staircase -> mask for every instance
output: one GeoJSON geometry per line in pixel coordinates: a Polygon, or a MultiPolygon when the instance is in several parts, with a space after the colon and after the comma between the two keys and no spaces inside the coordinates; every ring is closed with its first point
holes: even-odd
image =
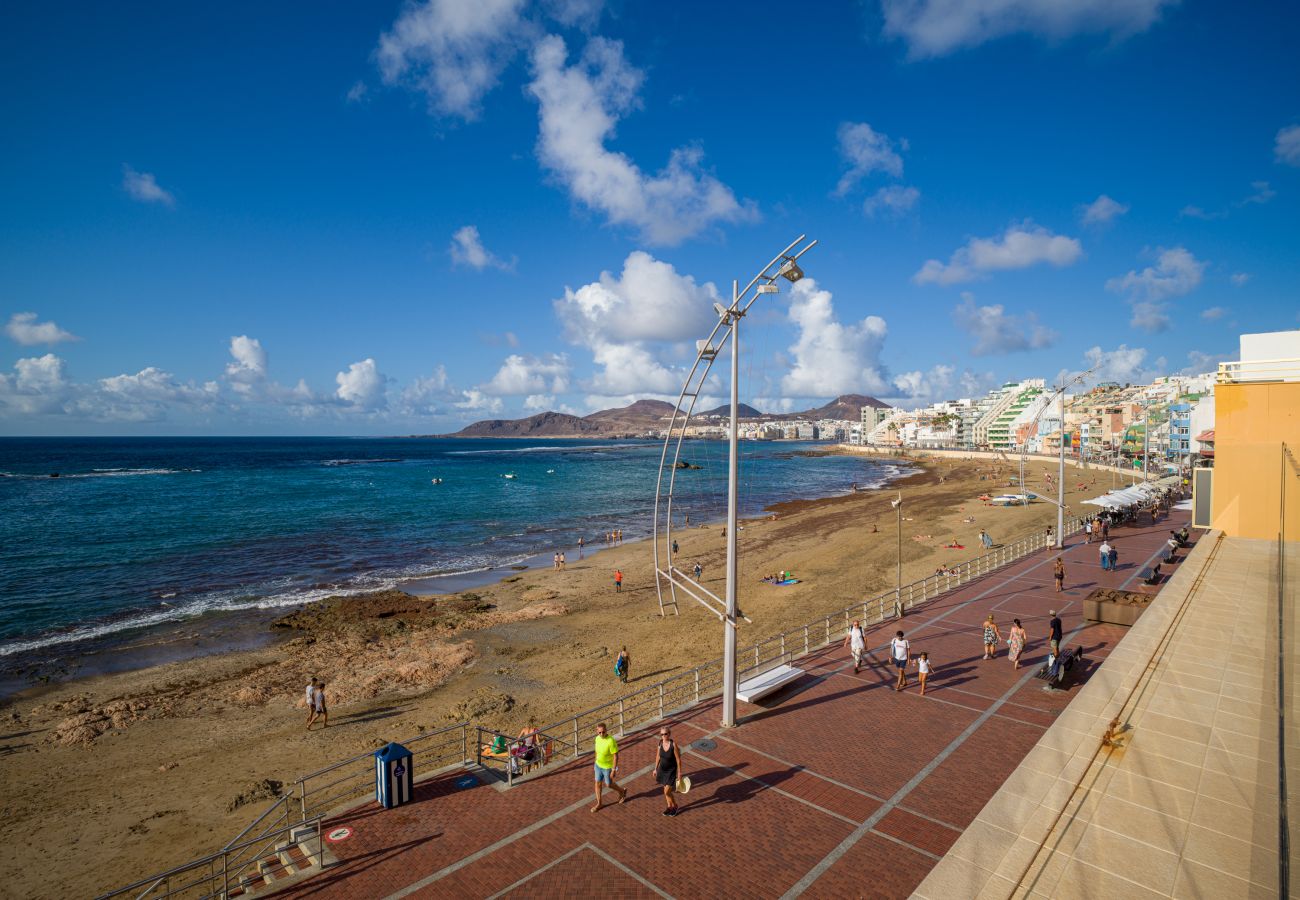
{"type": "Polygon", "coordinates": [[[319,855],[317,831],[308,825],[290,832],[289,839],[275,845],[273,852],[246,865],[236,882],[232,883],[225,896],[225,900],[267,895],[297,879],[300,875],[322,868],[322,861],[319,855]]]}

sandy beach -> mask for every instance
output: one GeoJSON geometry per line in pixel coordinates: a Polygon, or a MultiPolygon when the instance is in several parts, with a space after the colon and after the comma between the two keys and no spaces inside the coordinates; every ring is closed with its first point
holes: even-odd
{"type": "MultiPolygon", "coordinates": [[[[14,695],[3,708],[0,767],[5,789],[0,835],[9,849],[0,863],[0,882],[7,897],[91,896],[217,849],[252,820],[272,798],[263,785],[268,780],[287,783],[304,773],[383,744],[466,718],[513,733],[531,717],[551,722],[720,655],[717,619],[685,600],[679,618],[659,618],[648,544],[639,542],[568,557],[566,571],[530,567],[497,583],[452,595],[416,598],[398,591],[314,605],[284,618],[276,630],[286,636],[267,648],[226,652],[161,666],[74,681],[14,695]],[[330,728],[306,733],[301,694],[313,674],[328,682],[330,728]],[[631,685],[620,685],[611,667],[621,645],[632,653],[631,685]],[[611,576],[617,567],[625,574],[624,590],[614,594],[611,576]]],[[[889,500],[901,489],[905,502],[902,549],[905,582],[979,554],[981,528],[999,544],[1056,522],[1053,504],[998,508],[981,504],[979,494],[1004,492],[1013,467],[993,460],[918,461],[918,471],[887,489],[777,505],[772,517],[747,521],[742,535],[740,603],[754,624],[740,624],[742,646],[892,586],[898,534],[889,500]],[[802,583],[780,588],[760,583],[763,574],[791,570],[802,583]],[[954,537],[965,549],[943,548],[954,537]]],[[[680,531],[680,563],[703,565],[705,583],[722,594],[724,542],[717,524],[680,531]]],[[[1067,469],[1067,506],[1102,492],[1111,486],[1111,475],[1067,469]]],[[[1042,461],[1027,468],[1030,488],[1047,494],[1042,461]]]]}

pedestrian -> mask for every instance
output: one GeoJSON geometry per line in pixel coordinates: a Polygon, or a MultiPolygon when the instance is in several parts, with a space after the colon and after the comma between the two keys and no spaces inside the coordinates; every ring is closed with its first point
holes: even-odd
{"type": "Polygon", "coordinates": [[[581,556],[582,550],[583,552],[585,542],[583,537],[579,536],[577,543],[581,556]]]}
{"type": "Polygon", "coordinates": [[[865,651],[865,637],[858,620],[853,620],[847,634],[843,646],[849,647],[854,663],[854,673],[858,672],[860,668],[862,657],[865,651]]]}
{"type": "Polygon", "coordinates": [[[596,726],[596,736],[593,743],[595,754],[594,768],[595,782],[595,806],[591,807],[591,812],[598,812],[602,807],[602,790],[606,784],[620,795],[619,804],[626,802],[627,791],[618,785],[615,779],[618,768],[618,745],[615,739],[607,734],[605,723],[601,723],[596,726]]]}
{"type": "Polygon", "coordinates": [[[895,638],[891,640],[891,656],[898,673],[898,679],[894,690],[901,691],[907,686],[906,675],[906,668],[910,661],[910,644],[904,637],[904,632],[900,630],[896,632],[895,638]]]}
{"type": "Polygon", "coordinates": [[[621,592],[623,579],[623,573],[617,568],[614,574],[614,584],[616,593],[621,592]]]}
{"type": "Polygon", "coordinates": [[[1053,575],[1055,583],[1055,592],[1062,592],[1063,588],[1063,583],[1065,575],[1065,571],[1062,558],[1058,556],[1055,561],[1053,575]]]}
{"type": "Polygon", "coordinates": [[[1101,534],[1103,541],[1108,541],[1109,535],[1109,520],[1102,520],[1101,530],[1101,534]]]}
{"type": "Polygon", "coordinates": [[[621,544],[623,541],[623,533],[621,528],[616,531],[616,543],[621,544]]]}
{"type": "Polygon", "coordinates": [[[927,652],[921,652],[917,660],[918,670],[918,678],[920,686],[920,696],[924,696],[928,677],[932,670],[927,652]]]}
{"type": "Polygon", "coordinates": [[[674,556],[678,554],[678,542],[674,538],[672,545],[672,552],[674,556]]]}
{"type": "Polygon", "coordinates": [[[558,555],[558,564],[559,570],[564,571],[566,568],[566,558],[564,552],[560,552],[558,555]]]}
{"type": "Polygon", "coordinates": [[[621,650],[615,662],[615,671],[621,682],[626,684],[628,680],[630,664],[630,655],[625,645],[621,650]]]}
{"type": "Polygon", "coordinates": [[[1101,568],[1104,570],[1110,570],[1110,552],[1111,548],[1108,542],[1103,542],[1099,548],[1101,568]]]}
{"type": "Polygon", "coordinates": [[[1063,632],[1062,623],[1055,610],[1050,610],[1048,614],[1052,617],[1049,622],[1049,641],[1050,651],[1053,656],[1059,655],[1059,650],[1063,632]]]}
{"type": "Polygon", "coordinates": [[[1027,641],[1027,635],[1019,619],[1015,617],[1007,639],[1009,650],[1008,656],[1013,663],[1013,668],[1017,670],[1020,668],[1020,658],[1027,641]]]}
{"type": "Polygon", "coordinates": [[[702,575],[702,567],[700,563],[696,563],[693,570],[695,579],[698,583],[701,579],[702,575]]]}
{"type": "Polygon", "coordinates": [[[312,676],[306,688],[305,697],[308,714],[307,725],[307,729],[310,730],[316,716],[315,709],[315,695],[318,683],[317,677],[312,676]]]}
{"type": "Polygon", "coordinates": [[[1085,523],[1086,543],[1091,544],[1093,535],[1093,524],[1091,520],[1085,523]]]}
{"type": "Polygon", "coordinates": [[[990,549],[992,545],[991,539],[985,530],[981,529],[979,533],[979,541],[984,549],[990,549]]]}
{"type": "Polygon", "coordinates": [[[989,614],[983,625],[984,659],[991,659],[995,657],[997,644],[1001,637],[1000,632],[995,622],[993,612],[989,614]]]}
{"type": "Polygon", "coordinates": [[[314,697],[314,704],[312,717],[308,724],[308,730],[310,730],[312,722],[319,716],[321,719],[323,728],[328,727],[328,713],[325,693],[326,683],[323,681],[318,681],[314,697]]]}
{"type": "Polygon", "coordinates": [[[1117,570],[1118,556],[1118,550],[1112,546],[1109,551],[1108,556],[1110,569],[1113,571],[1117,570]]]}
{"type": "Polygon", "coordinates": [[[559,571],[560,566],[560,555],[557,551],[553,557],[553,570],[559,571]]]}
{"type": "Polygon", "coordinates": [[[683,774],[680,753],[668,726],[662,726],[659,732],[659,743],[654,775],[656,783],[662,786],[666,807],[662,814],[671,817],[679,812],[674,796],[677,783],[683,774]]]}

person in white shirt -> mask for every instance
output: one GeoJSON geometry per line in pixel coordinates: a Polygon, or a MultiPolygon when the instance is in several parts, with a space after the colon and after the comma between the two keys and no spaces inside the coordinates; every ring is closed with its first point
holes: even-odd
{"type": "Polygon", "coordinates": [[[922,651],[918,657],[917,661],[918,669],[918,675],[920,686],[920,695],[924,696],[926,687],[927,679],[932,670],[931,664],[928,657],[928,653],[922,651]]]}
{"type": "Polygon", "coordinates": [[[858,620],[854,620],[849,629],[843,645],[849,647],[854,663],[854,674],[859,671],[863,654],[865,653],[865,636],[858,620]]]}
{"type": "Polygon", "coordinates": [[[313,676],[306,687],[305,696],[306,705],[308,712],[307,728],[309,730],[314,721],[316,715],[315,708],[315,696],[318,682],[317,678],[313,676]]]}
{"type": "Polygon", "coordinates": [[[910,661],[910,644],[904,637],[904,633],[900,629],[891,643],[891,655],[898,672],[898,679],[895,690],[900,691],[907,686],[906,673],[906,668],[910,661]]]}
{"type": "Polygon", "coordinates": [[[1099,548],[1101,567],[1104,570],[1110,570],[1110,562],[1109,555],[1111,547],[1108,542],[1104,541],[1099,548]]]}

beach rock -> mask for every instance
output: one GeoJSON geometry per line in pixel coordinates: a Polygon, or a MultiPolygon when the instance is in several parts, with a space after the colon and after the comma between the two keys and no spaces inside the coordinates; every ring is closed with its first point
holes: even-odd
{"type": "Polygon", "coordinates": [[[486,688],[481,688],[468,698],[452,707],[445,717],[452,721],[465,721],[478,722],[503,716],[511,711],[515,705],[515,699],[508,694],[493,691],[486,688]]]}
{"type": "Polygon", "coordinates": [[[535,587],[525,591],[521,594],[521,600],[526,603],[541,601],[547,601],[555,599],[559,596],[557,591],[539,587],[535,587]]]}
{"type": "Polygon", "coordinates": [[[247,804],[276,799],[282,795],[283,783],[277,780],[269,779],[265,779],[252,783],[247,789],[236,796],[227,806],[227,811],[232,812],[247,804]]]}

